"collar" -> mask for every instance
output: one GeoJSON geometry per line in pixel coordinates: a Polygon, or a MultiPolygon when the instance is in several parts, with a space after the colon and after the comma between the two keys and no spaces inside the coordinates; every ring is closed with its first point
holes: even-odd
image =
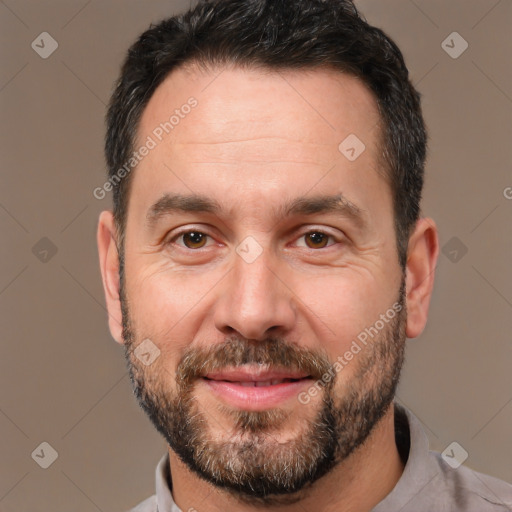
{"type": "Polygon", "coordinates": [[[157,512],[182,512],[175,503],[171,493],[172,483],[170,473],[170,465],[168,451],[160,460],[156,468],[156,490],[157,512]]]}
{"type": "Polygon", "coordinates": [[[391,492],[373,508],[371,512],[388,512],[392,510],[401,510],[412,500],[417,496],[418,492],[429,484],[439,472],[430,455],[428,438],[420,422],[413,413],[395,402],[395,436],[398,449],[402,459],[406,463],[401,477],[391,492]]]}

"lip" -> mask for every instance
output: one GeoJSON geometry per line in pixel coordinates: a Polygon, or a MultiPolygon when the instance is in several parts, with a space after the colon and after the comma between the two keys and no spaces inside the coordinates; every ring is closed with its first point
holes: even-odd
{"type": "Polygon", "coordinates": [[[244,367],[246,368],[227,369],[217,372],[210,372],[203,376],[211,380],[220,381],[243,382],[257,382],[281,379],[301,379],[309,376],[307,373],[287,370],[270,370],[254,369],[254,367],[244,367]]]}
{"type": "Polygon", "coordinates": [[[311,385],[313,379],[304,373],[285,371],[256,371],[248,369],[239,369],[235,370],[225,370],[221,372],[212,372],[200,379],[214,395],[230,405],[240,409],[252,411],[263,410],[275,407],[291,399],[296,398],[303,388],[311,385]],[[299,379],[297,380],[262,386],[249,386],[249,382],[257,382],[261,383],[279,379],[299,379]]]}

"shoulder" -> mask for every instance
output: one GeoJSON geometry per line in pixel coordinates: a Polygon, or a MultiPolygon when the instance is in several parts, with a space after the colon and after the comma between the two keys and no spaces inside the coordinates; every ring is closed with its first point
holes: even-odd
{"type": "Polygon", "coordinates": [[[455,469],[444,461],[440,453],[430,451],[430,456],[439,471],[436,477],[438,481],[436,486],[440,494],[439,498],[445,503],[449,503],[458,510],[464,510],[470,512],[503,512],[512,510],[512,485],[496,478],[480,473],[462,465],[455,469]]]}
{"type": "Polygon", "coordinates": [[[157,504],[156,495],[153,495],[137,505],[135,508],[133,508],[125,512],[157,512],[157,504]]]}
{"type": "Polygon", "coordinates": [[[395,434],[397,447],[405,465],[402,475],[392,492],[374,508],[372,512],[433,512],[451,512],[455,511],[474,512],[512,512],[512,485],[496,478],[475,471],[464,465],[452,467],[440,453],[429,450],[428,439],[419,420],[409,410],[395,405],[395,434]]]}

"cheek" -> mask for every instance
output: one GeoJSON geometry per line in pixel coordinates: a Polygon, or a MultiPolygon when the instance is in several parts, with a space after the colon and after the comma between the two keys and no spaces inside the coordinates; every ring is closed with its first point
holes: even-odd
{"type": "Polygon", "coordinates": [[[205,313],[208,293],[219,279],[211,279],[206,274],[202,277],[180,274],[168,269],[164,270],[147,268],[131,278],[128,288],[129,305],[131,318],[136,328],[139,337],[154,339],[164,353],[181,354],[194,338],[196,332],[205,313]]]}
{"type": "Polygon", "coordinates": [[[333,361],[349,348],[351,344],[364,329],[374,324],[381,314],[389,308],[387,287],[377,283],[374,277],[368,274],[364,279],[359,273],[351,273],[347,270],[343,275],[332,275],[321,278],[316,275],[313,286],[311,280],[307,280],[296,292],[303,305],[303,315],[308,319],[308,323],[319,345],[327,351],[333,361]]]}

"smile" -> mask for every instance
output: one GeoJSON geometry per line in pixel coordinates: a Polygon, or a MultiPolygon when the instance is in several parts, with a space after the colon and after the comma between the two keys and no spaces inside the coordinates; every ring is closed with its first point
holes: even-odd
{"type": "Polygon", "coordinates": [[[310,376],[299,372],[279,371],[252,372],[248,369],[237,369],[237,370],[209,373],[201,379],[206,385],[208,390],[221,400],[231,406],[246,410],[263,410],[278,406],[298,396],[305,386],[311,384],[312,380],[310,376]]]}

